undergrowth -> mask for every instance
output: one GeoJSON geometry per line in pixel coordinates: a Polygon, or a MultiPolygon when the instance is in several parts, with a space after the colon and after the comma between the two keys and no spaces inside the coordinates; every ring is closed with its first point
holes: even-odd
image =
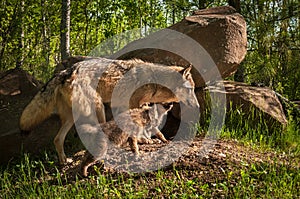
{"type": "MultiPolygon", "coordinates": [[[[235,139],[246,144],[261,148],[262,149],[269,149],[281,151],[291,154],[295,154],[299,156],[300,152],[300,129],[299,124],[300,118],[296,117],[292,114],[288,114],[287,119],[288,120],[286,125],[283,125],[267,114],[261,111],[257,107],[251,106],[246,108],[241,105],[239,107],[235,107],[231,104],[227,109],[225,122],[223,127],[219,135],[220,138],[231,139],[235,139]]],[[[206,109],[203,115],[204,118],[201,123],[198,127],[200,132],[207,132],[210,122],[210,115],[211,111],[208,109],[206,109]]]]}
{"type": "MultiPolygon", "coordinates": [[[[300,131],[297,125],[297,118],[289,117],[289,123],[284,127],[276,123],[269,123],[273,120],[267,120],[265,115],[254,108],[245,113],[240,106],[239,108],[228,109],[226,120],[220,136],[223,139],[233,139],[256,148],[263,156],[266,150],[275,154],[280,158],[281,154],[285,154],[287,161],[292,160],[297,163],[293,165],[275,159],[271,162],[256,162],[237,165],[234,161],[228,159],[228,166],[220,174],[216,175],[213,169],[204,174],[201,169],[188,169],[179,167],[175,167],[164,170],[141,174],[115,173],[104,173],[99,169],[95,167],[96,175],[93,175],[88,178],[82,178],[78,176],[71,177],[61,171],[61,167],[54,163],[51,156],[47,153],[40,157],[32,157],[26,154],[21,158],[1,167],[0,170],[0,198],[154,198],[173,198],[177,197],[190,198],[279,198],[299,198],[300,182],[299,161],[300,148],[299,144],[300,140],[300,131]]],[[[200,131],[205,131],[209,122],[209,118],[202,123],[200,131]]]]}
{"type": "Polygon", "coordinates": [[[213,197],[220,198],[224,197],[235,198],[299,198],[300,179],[299,168],[294,168],[289,165],[281,164],[276,164],[276,159],[274,164],[264,163],[253,163],[249,165],[246,164],[241,167],[231,163],[232,169],[223,171],[222,175],[216,175],[213,170],[203,175],[201,170],[192,170],[173,167],[174,168],[144,174],[110,173],[103,174],[95,167],[96,174],[84,179],[77,176],[71,180],[68,175],[59,171],[60,169],[45,158],[38,159],[25,155],[17,164],[8,166],[1,169],[0,178],[0,198],[154,198],[171,198],[175,197],[194,198],[209,198],[213,197]]]}

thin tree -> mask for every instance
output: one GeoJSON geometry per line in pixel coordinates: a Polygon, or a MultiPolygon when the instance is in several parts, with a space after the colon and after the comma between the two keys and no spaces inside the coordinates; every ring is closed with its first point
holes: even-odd
{"type": "MultiPolygon", "coordinates": [[[[237,70],[235,74],[234,75],[234,80],[240,82],[244,82],[245,76],[244,67],[241,65],[240,65],[237,70]]],[[[228,0],[228,4],[234,8],[235,8],[238,13],[241,13],[240,0],[228,0]]]]}
{"type": "Polygon", "coordinates": [[[20,11],[20,16],[19,28],[18,45],[16,61],[16,68],[21,68],[23,64],[23,58],[24,42],[24,27],[23,23],[24,11],[24,0],[21,0],[20,11]]]}
{"type": "Polygon", "coordinates": [[[44,62],[45,69],[48,68],[48,67],[50,63],[50,42],[49,31],[50,33],[49,19],[48,17],[49,15],[47,7],[48,3],[47,0],[41,0],[41,4],[42,8],[41,10],[42,20],[42,39],[43,37],[42,44],[42,56],[44,57],[45,63],[44,62]]]}
{"type": "Polygon", "coordinates": [[[61,46],[60,44],[61,50],[61,56],[62,60],[67,59],[70,55],[70,0],[62,0],[62,7],[61,26],[61,46]]]}

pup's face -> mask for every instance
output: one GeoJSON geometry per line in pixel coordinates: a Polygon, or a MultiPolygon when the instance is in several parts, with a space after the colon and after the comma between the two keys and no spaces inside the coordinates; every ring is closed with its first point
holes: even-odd
{"type": "Polygon", "coordinates": [[[151,126],[154,127],[155,127],[159,126],[162,122],[164,118],[165,114],[166,116],[169,110],[170,112],[171,108],[172,110],[173,104],[153,104],[151,108],[149,110],[149,117],[151,122],[151,126]]]}

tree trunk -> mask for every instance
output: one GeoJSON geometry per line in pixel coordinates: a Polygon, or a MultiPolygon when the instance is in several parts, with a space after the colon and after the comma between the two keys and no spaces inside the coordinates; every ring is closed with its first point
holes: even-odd
{"type": "Polygon", "coordinates": [[[229,7],[230,6],[231,6],[236,9],[237,12],[240,13],[241,13],[240,0],[228,0],[229,7]]]}
{"type": "Polygon", "coordinates": [[[67,59],[70,55],[70,0],[62,0],[62,7],[61,26],[61,56],[62,60],[67,59]]]}
{"type": "Polygon", "coordinates": [[[84,11],[86,23],[85,27],[84,42],[83,46],[84,48],[84,54],[87,54],[87,40],[89,28],[89,21],[88,6],[89,2],[87,0],[85,3],[84,11]]]}
{"type": "Polygon", "coordinates": [[[205,9],[206,7],[206,2],[207,4],[206,0],[199,0],[198,3],[198,7],[197,5],[198,9],[205,9]]]}
{"type": "Polygon", "coordinates": [[[43,45],[42,56],[43,56],[45,61],[44,66],[44,70],[47,71],[47,69],[50,63],[50,46],[49,29],[49,22],[47,6],[47,0],[42,0],[41,2],[42,8],[43,6],[42,13],[41,12],[42,16],[43,25],[42,29],[43,45]]]}
{"type": "MultiPolygon", "coordinates": [[[[244,71],[244,67],[241,65],[240,65],[237,70],[235,74],[234,75],[234,80],[238,82],[244,82],[245,78],[244,71]]],[[[240,1],[241,0],[228,0],[229,7],[230,6],[231,6],[236,9],[237,12],[241,14],[240,1]]]]}
{"type": "Polygon", "coordinates": [[[19,28],[18,35],[19,33],[18,40],[18,45],[16,61],[16,68],[21,68],[23,64],[23,59],[24,41],[24,28],[23,24],[24,10],[24,0],[21,0],[20,5],[20,16],[19,14],[20,19],[19,24],[19,28]]]}

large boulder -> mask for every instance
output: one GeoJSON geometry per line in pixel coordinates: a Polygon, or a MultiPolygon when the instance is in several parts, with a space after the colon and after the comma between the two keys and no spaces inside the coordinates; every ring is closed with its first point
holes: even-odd
{"type": "MultiPolygon", "coordinates": [[[[216,102],[217,105],[221,105],[220,108],[225,107],[226,111],[225,115],[226,122],[232,123],[233,118],[230,118],[235,114],[239,114],[239,118],[243,120],[243,122],[248,124],[250,128],[255,128],[258,122],[263,122],[270,131],[275,130],[272,128],[283,127],[287,124],[287,119],[281,103],[274,91],[266,87],[255,87],[244,83],[229,81],[220,81],[208,86],[203,89],[196,89],[195,92],[197,98],[200,106],[200,122],[201,126],[207,125],[206,120],[210,117],[211,109],[211,95],[218,96],[218,94],[225,95],[226,99],[224,106],[220,102],[216,102]]],[[[169,112],[166,124],[162,130],[162,131],[167,138],[175,136],[179,127],[180,121],[180,108],[178,104],[175,104],[171,112],[169,112]]]]}
{"type": "MultiPolygon", "coordinates": [[[[235,109],[240,108],[246,113],[251,114],[251,108],[255,108],[268,115],[269,115],[271,122],[278,122],[283,125],[287,125],[287,120],[283,109],[281,103],[273,90],[267,87],[257,87],[246,84],[245,83],[229,81],[223,81],[222,83],[226,91],[227,106],[227,110],[231,110],[231,108],[235,109]]],[[[209,92],[222,92],[219,87],[217,83],[215,86],[210,86],[206,89],[211,91],[209,92]]]]}
{"type": "Polygon", "coordinates": [[[287,119],[284,110],[280,101],[274,91],[267,87],[255,87],[244,83],[229,81],[221,81],[223,82],[218,82],[205,88],[204,91],[197,91],[196,94],[198,100],[202,102],[203,110],[205,110],[205,105],[208,103],[204,103],[209,97],[209,93],[224,93],[226,96],[226,108],[227,112],[234,112],[235,110],[242,111],[245,116],[244,120],[245,119],[251,119],[257,122],[261,119],[270,127],[276,123],[281,124],[284,126],[287,124],[287,119]],[[259,118],[262,116],[263,113],[263,118],[259,118]],[[223,92],[225,88],[225,93],[223,92]]]}
{"type": "Polygon", "coordinates": [[[174,34],[172,32],[164,30],[159,31],[144,38],[130,43],[118,52],[111,56],[113,58],[123,59],[138,58],[149,62],[160,63],[166,65],[171,65],[188,66],[189,62],[185,59],[193,60],[192,63],[197,66],[198,71],[201,70],[201,75],[195,70],[191,71],[197,87],[201,87],[205,86],[205,82],[201,76],[202,75],[207,79],[213,79],[216,74],[216,68],[211,67],[211,63],[207,61],[207,57],[205,53],[200,52],[200,49],[192,47],[183,35],[186,35],[201,45],[209,54],[215,63],[222,77],[222,78],[230,76],[236,71],[238,66],[245,57],[247,50],[247,45],[246,24],[244,18],[236,12],[234,8],[227,6],[195,11],[192,16],[187,16],[181,21],[168,28],[170,30],[176,31],[184,34],[174,34]],[[147,46],[160,46],[171,50],[164,50],[151,48],[147,48],[147,46]],[[181,58],[180,52],[187,56],[181,58]],[[179,54],[173,53],[175,50],[179,54]]]}
{"type": "Polygon", "coordinates": [[[21,113],[23,109],[31,99],[38,91],[42,84],[36,80],[30,75],[21,69],[12,69],[7,71],[0,74],[0,99],[1,113],[0,115],[2,123],[2,127],[0,130],[0,136],[5,133],[14,129],[18,129],[18,120],[21,113]]]}
{"type": "Polygon", "coordinates": [[[42,85],[42,83],[33,77],[23,70],[22,69],[14,68],[16,69],[11,69],[0,74],[0,96],[20,96],[24,97],[29,96],[33,96],[38,90],[42,85]]]}
{"type": "Polygon", "coordinates": [[[19,118],[24,108],[38,91],[42,85],[42,83],[34,79],[31,75],[20,69],[12,69],[0,74],[0,107],[1,111],[0,118],[1,122],[0,135],[0,163],[5,163],[13,158],[18,156],[24,152],[36,153],[46,148],[52,147],[52,141],[60,125],[59,118],[54,116],[48,119],[48,121],[42,124],[33,131],[28,136],[21,135],[19,128],[19,118]]]}

